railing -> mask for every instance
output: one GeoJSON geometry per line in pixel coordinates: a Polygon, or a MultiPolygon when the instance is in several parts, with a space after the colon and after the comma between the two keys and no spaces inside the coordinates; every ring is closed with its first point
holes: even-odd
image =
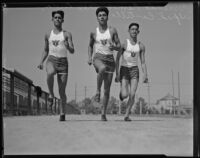
{"type": "Polygon", "coordinates": [[[33,115],[54,114],[59,114],[59,108],[60,100],[57,98],[54,99],[54,103],[52,107],[48,105],[50,105],[48,101],[48,98],[49,94],[41,89],[39,86],[35,86],[32,81],[22,74],[15,70],[8,70],[4,68],[2,68],[2,102],[3,114],[4,116],[9,115],[33,115]]]}

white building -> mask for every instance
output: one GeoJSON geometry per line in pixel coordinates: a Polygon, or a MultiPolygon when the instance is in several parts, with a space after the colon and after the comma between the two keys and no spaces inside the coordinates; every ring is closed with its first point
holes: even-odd
{"type": "Polygon", "coordinates": [[[172,112],[175,108],[176,110],[179,105],[179,99],[173,96],[168,93],[167,95],[162,98],[158,100],[158,106],[157,104],[158,108],[162,109],[160,108],[163,108],[165,110],[169,110],[171,114],[172,112]]]}

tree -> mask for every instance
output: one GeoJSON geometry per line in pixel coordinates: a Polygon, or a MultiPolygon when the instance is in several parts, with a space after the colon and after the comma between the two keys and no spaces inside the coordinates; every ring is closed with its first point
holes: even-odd
{"type": "Polygon", "coordinates": [[[140,97],[137,102],[136,104],[135,111],[133,111],[137,114],[140,114],[140,105],[141,103],[142,110],[142,114],[145,114],[148,110],[147,103],[146,103],[144,98],[140,97]]]}
{"type": "Polygon", "coordinates": [[[122,102],[121,103],[121,114],[125,114],[126,112],[127,104],[128,103],[124,101],[122,102]]]}
{"type": "Polygon", "coordinates": [[[80,114],[80,110],[78,106],[78,105],[75,100],[71,100],[71,101],[67,103],[66,109],[67,113],[74,114],[80,114]]]}
{"type": "Polygon", "coordinates": [[[98,104],[97,106],[93,99],[87,98],[85,98],[82,102],[81,104],[83,105],[82,108],[83,109],[85,110],[86,114],[96,114],[100,113],[100,108],[98,108],[98,104]]]}
{"type": "Polygon", "coordinates": [[[108,104],[107,113],[112,114],[117,114],[117,113],[119,109],[117,105],[118,105],[118,102],[116,98],[112,96],[109,101],[108,104]]]}

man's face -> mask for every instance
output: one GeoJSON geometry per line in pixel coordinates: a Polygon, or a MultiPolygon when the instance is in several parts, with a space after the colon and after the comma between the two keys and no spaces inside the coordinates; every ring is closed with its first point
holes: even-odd
{"type": "Polygon", "coordinates": [[[53,21],[55,26],[60,26],[63,22],[64,21],[61,15],[56,13],[56,15],[55,13],[53,19],[52,17],[52,21],[53,21]]]}
{"type": "Polygon", "coordinates": [[[139,32],[139,28],[135,25],[131,26],[131,28],[129,29],[129,33],[131,37],[137,37],[137,36],[139,32]]]}
{"type": "Polygon", "coordinates": [[[97,16],[97,21],[98,19],[99,24],[106,24],[108,19],[108,17],[106,13],[107,12],[101,11],[100,11],[97,16]]]}

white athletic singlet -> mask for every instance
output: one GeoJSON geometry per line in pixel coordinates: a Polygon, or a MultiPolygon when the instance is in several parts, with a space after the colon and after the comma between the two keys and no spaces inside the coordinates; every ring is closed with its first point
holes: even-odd
{"type": "Polygon", "coordinates": [[[112,42],[110,33],[109,28],[108,26],[107,30],[103,33],[100,32],[98,26],[96,29],[96,39],[94,47],[95,53],[98,53],[106,55],[114,54],[112,53],[114,52],[109,49],[110,43],[111,42],[112,42]]]}
{"type": "Polygon", "coordinates": [[[137,66],[138,64],[138,58],[140,50],[140,48],[138,42],[134,45],[133,46],[128,38],[127,40],[127,47],[122,56],[121,65],[127,67],[137,66]],[[131,52],[134,52],[132,55],[131,52]]]}
{"type": "Polygon", "coordinates": [[[49,55],[52,55],[56,57],[67,57],[67,50],[64,44],[64,33],[62,30],[60,33],[56,34],[53,32],[53,29],[50,34],[49,41],[49,55]]]}

